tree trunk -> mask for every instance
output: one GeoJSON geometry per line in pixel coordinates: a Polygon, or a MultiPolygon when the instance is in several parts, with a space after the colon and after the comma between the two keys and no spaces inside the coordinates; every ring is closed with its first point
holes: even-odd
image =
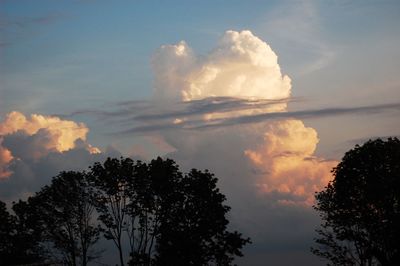
{"type": "Polygon", "coordinates": [[[121,243],[121,241],[122,240],[118,239],[118,248],[120,260],[121,266],[124,266],[123,255],[121,243]]]}

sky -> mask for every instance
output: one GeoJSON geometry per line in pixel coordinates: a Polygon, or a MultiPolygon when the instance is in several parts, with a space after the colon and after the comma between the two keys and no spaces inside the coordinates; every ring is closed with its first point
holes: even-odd
{"type": "Polygon", "coordinates": [[[86,169],[91,163],[110,157],[128,156],[148,160],[160,156],[174,158],[184,171],[193,168],[208,169],[219,177],[219,184],[232,209],[230,213],[231,227],[252,238],[252,244],[245,248],[244,257],[237,260],[238,265],[325,265],[309,252],[320,219],[312,208],[315,191],[320,191],[332,178],[330,171],[338,162],[346,151],[370,138],[400,136],[400,49],[400,5],[398,1],[177,1],[28,0],[0,0],[0,199],[7,202],[30,196],[60,171],[86,169]]]}

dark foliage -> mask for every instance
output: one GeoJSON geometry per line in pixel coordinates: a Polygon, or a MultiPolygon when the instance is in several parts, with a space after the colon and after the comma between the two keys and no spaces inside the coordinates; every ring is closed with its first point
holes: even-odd
{"type": "Polygon", "coordinates": [[[155,254],[159,254],[157,242],[161,233],[160,229],[166,222],[166,216],[179,207],[179,203],[183,200],[182,193],[178,185],[182,179],[182,174],[173,160],[157,158],[149,164],[138,162],[135,168],[134,182],[130,186],[131,195],[133,200],[130,205],[131,213],[131,218],[136,220],[134,236],[134,243],[131,255],[130,265],[153,265],[155,262],[155,254]]]}
{"type": "Polygon", "coordinates": [[[319,247],[313,249],[314,253],[329,260],[332,265],[400,265],[400,141],[396,138],[390,138],[386,141],[379,139],[370,141],[347,152],[337,167],[333,169],[334,179],[323,191],[316,194],[317,203],[314,207],[320,214],[323,221],[322,228],[317,231],[321,237],[315,240],[319,247]]]}
{"type": "Polygon", "coordinates": [[[129,251],[130,256],[129,265],[232,265],[234,258],[242,255],[241,248],[251,241],[242,237],[241,233],[228,231],[227,227],[229,222],[226,216],[230,208],[224,204],[226,198],[217,187],[217,179],[207,171],[203,172],[194,169],[184,176],[180,171],[174,160],[158,158],[147,163],[126,158],[115,159],[109,158],[103,164],[95,163],[88,172],[62,172],[52,179],[51,184],[44,187],[26,201],[20,201],[13,205],[14,216],[8,212],[4,203],[0,201],[0,265],[32,264],[43,265],[49,264],[78,265],[85,266],[99,254],[94,253],[94,246],[102,233],[106,239],[113,241],[118,250],[119,264],[124,266],[124,255],[129,251]]]}
{"type": "Polygon", "coordinates": [[[13,204],[13,210],[16,215],[12,215],[7,211],[5,203],[0,201],[0,260],[3,265],[14,265],[38,263],[43,263],[45,253],[40,244],[41,234],[39,229],[39,225],[36,219],[35,215],[27,202],[20,201],[13,204]]]}
{"type": "Polygon", "coordinates": [[[81,265],[85,266],[90,260],[95,258],[90,249],[99,239],[99,230],[94,224],[93,217],[94,205],[93,205],[91,189],[86,180],[86,174],[83,172],[74,172],[63,172],[53,179],[50,186],[46,186],[30,200],[33,204],[34,210],[38,215],[38,219],[41,223],[43,232],[43,240],[53,245],[53,253],[58,252],[61,256],[62,262],[68,265],[81,265]]]}
{"type": "Polygon", "coordinates": [[[14,220],[13,218],[8,211],[4,202],[0,202],[0,258],[8,263],[11,257],[11,252],[13,251],[12,242],[11,243],[12,238],[12,234],[14,230],[15,225],[14,224],[14,220]]]}
{"type": "Polygon", "coordinates": [[[177,201],[174,208],[169,208],[163,215],[158,237],[157,248],[156,265],[231,265],[235,256],[242,256],[240,250],[250,240],[242,238],[239,233],[227,231],[228,222],[226,215],[230,208],[222,203],[226,200],[224,195],[220,193],[216,185],[218,180],[209,172],[202,172],[194,169],[180,180],[177,191],[179,193],[176,197],[177,201]]]}
{"type": "Polygon", "coordinates": [[[90,175],[95,191],[97,207],[106,237],[114,242],[120,255],[120,262],[123,266],[123,248],[121,240],[125,236],[129,238],[131,258],[129,265],[231,265],[235,256],[242,256],[240,250],[250,240],[243,238],[238,232],[231,232],[227,230],[228,221],[226,215],[230,208],[224,205],[225,197],[216,186],[217,180],[211,173],[192,170],[188,175],[183,175],[173,160],[157,158],[148,164],[139,161],[135,162],[127,157],[119,159],[107,159],[104,164],[96,163],[91,169],[90,175]]]}
{"type": "Polygon", "coordinates": [[[103,164],[99,163],[95,163],[91,168],[90,177],[91,183],[94,190],[95,204],[97,211],[99,214],[99,219],[103,225],[102,229],[104,233],[105,238],[113,241],[118,250],[119,255],[120,265],[124,265],[123,246],[122,239],[124,232],[131,232],[133,224],[129,224],[128,215],[128,205],[131,200],[128,192],[129,184],[133,183],[134,161],[128,158],[121,158],[121,160],[108,158],[103,164]]]}

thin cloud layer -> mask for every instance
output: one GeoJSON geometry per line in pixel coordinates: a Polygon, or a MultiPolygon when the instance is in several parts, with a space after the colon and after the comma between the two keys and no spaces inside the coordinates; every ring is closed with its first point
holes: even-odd
{"type": "Polygon", "coordinates": [[[369,115],[400,111],[400,103],[392,103],[352,107],[342,107],[301,110],[296,111],[264,112],[255,112],[264,107],[278,105],[284,102],[289,104],[294,99],[270,100],[248,100],[231,98],[227,99],[217,98],[212,97],[194,101],[177,103],[172,108],[164,108],[163,113],[154,106],[153,110],[148,110],[142,113],[138,112],[134,115],[131,111],[127,110],[119,112],[120,116],[127,116],[131,115],[132,117],[123,121],[127,122],[138,121],[146,123],[146,125],[137,126],[124,131],[119,132],[119,134],[130,134],[134,133],[141,134],[149,132],[177,129],[186,129],[195,130],[230,127],[241,125],[261,124],[270,123],[277,120],[294,119],[305,120],[347,115],[369,115]],[[225,114],[225,117],[215,117],[214,113],[225,114]],[[243,110],[253,112],[252,114],[240,113],[243,110]]]}

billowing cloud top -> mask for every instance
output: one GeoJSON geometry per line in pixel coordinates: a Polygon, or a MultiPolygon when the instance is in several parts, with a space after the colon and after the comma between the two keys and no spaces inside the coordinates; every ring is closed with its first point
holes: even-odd
{"type": "Polygon", "coordinates": [[[313,155],[315,151],[318,141],[317,133],[313,128],[307,127],[299,120],[286,120],[284,121],[275,121],[268,125],[264,137],[263,142],[259,143],[257,148],[252,150],[246,150],[245,154],[256,167],[261,170],[261,179],[258,185],[261,191],[268,193],[279,193],[284,196],[278,201],[287,204],[300,203],[310,205],[314,204],[314,193],[322,189],[331,179],[330,170],[338,163],[335,161],[318,158],[313,155]]]}
{"type": "MultiPolygon", "coordinates": [[[[155,73],[155,106],[160,107],[161,113],[145,113],[136,117],[140,123],[149,123],[143,129],[158,130],[161,138],[174,150],[173,156],[187,160],[187,167],[218,169],[225,169],[221,173],[227,176],[226,169],[230,169],[231,173],[241,173],[242,182],[250,184],[264,194],[273,195],[279,203],[309,205],[313,202],[314,192],[323,188],[331,178],[330,171],[335,163],[318,158],[314,154],[318,141],[317,132],[299,120],[289,118],[262,121],[253,126],[233,123],[233,128],[218,127],[215,131],[198,130],[189,127],[199,122],[211,125],[220,118],[244,118],[249,115],[260,114],[285,113],[291,90],[291,82],[289,77],[282,75],[276,56],[269,45],[248,31],[227,31],[219,41],[215,49],[205,56],[197,57],[184,41],[174,45],[163,45],[152,59],[155,73]],[[154,120],[163,124],[153,124],[154,120]],[[162,129],[169,128],[170,132],[162,129]]],[[[59,164],[47,164],[52,157],[66,158],[76,152],[89,163],[94,158],[93,153],[99,153],[98,149],[91,146],[85,141],[89,129],[83,124],[65,120],[58,117],[33,114],[29,118],[18,112],[10,112],[0,126],[0,177],[4,179],[12,174],[16,175],[27,176],[25,169],[30,169],[36,179],[36,167],[39,163],[63,170],[59,164]]]]}
{"type": "Polygon", "coordinates": [[[61,152],[74,148],[76,139],[86,140],[86,136],[89,130],[84,124],[66,120],[61,120],[60,118],[52,116],[45,116],[36,114],[32,114],[29,118],[25,117],[22,113],[14,111],[8,114],[4,122],[0,124],[0,136],[9,135],[21,131],[31,136],[32,135],[37,134],[40,129],[45,129],[48,133],[50,141],[47,144],[47,149],[54,149],[61,152]]]}
{"type": "Polygon", "coordinates": [[[100,153],[99,149],[90,145],[85,142],[87,134],[89,130],[83,123],[77,123],[73,121],[63,120],[54,116],[46,116],[35,114],[28,117],[21,113],[15,111],[8,114],[3,122],[0,123],[0,178],[4,178],[11,175],[11,171],[7,170],[8,164],[15,158],[20,159],[18,155],[19,151],[23,148],[24,150],[23,155],[25,158],[38,159],[46,155],[51,152],[64,152],[75,148],[78,140],[80,140],[87,150],[91,153],[100,153]],[[14,151],[9,150],[4,143],[8,142],[14,147],[14,151]]]}
{"type": "MultiPolygon", "coordinates": [[[[184,40],[174,45],[164,45],[158,50],[153,59],[153,65],[155,73],[155,98],[162,104],[181,102],[192,103],[192,112],[197,104],[210,99],[213,106],[219,104],[218,99],[253,100],[258,103],[264,100],[283,100],[267,105],[257,105],[244,109],[239,105],[235,104],[224,110],[216,110],[208,109],[208,113],[203,115],[202,121],[206,121],[206,125],[211,125],[220,118],[230,118],[239,117],[244,118],[248,115],[263,114],[274,112],[287,112],[287,105],[291,92],[291,81],[288,76],[282,75],[277,56],[267,43],[258,38],[249,31],[226,31],[215,48],[208,54],[202,57],[196,56],[184,40]]],[[[313,204],[314,192],[323,188],[331,178],[330,171],[336,162],[329,161],[313,156],[319,139],[315,130],[305,126],[301,120],[286,119],[263,122],[250,133],[243,125],[235,124],[235,131],[240,133],[245,143],[240,144],[236,143],[226,144],[218,158],[223,158],[228,154],[240,154],[250,162],[258,177],[257,186],[262,193],[278,195],[278,202],[286,204],[313,204]]],[[[234,132],[219,127],[220,134],[214,134],[213,138],[223,137],[219,141],[191,132],[164,134],[166,140],[177,148],[175,155],[179,157],[179,152],[183,152],[185,158],[195,158],[197,153],[205,155],[207,151],[202,152],[196,147],[196,153],[191,154],[187,146],[197,142],[197,147],[208,147],[207,143],[226,143],[234,132]],[[190,144],[183,144],[182,139],[191,140],[190,144]]],[[[170,115],[159,115],[154,117],[170,119],[170,128],[177,129],[197,122],[188,116],[173,116],[171,111],[170,115]]],[[[238,103],[233,100],[223,103],[238,103]]],[[[190,111],[181,113],[190,115],[190,111]]],[[[207,160],[205,157],[198,160],[207,160]]]]}
{"type": "MultiPolygon", "coordinates": [[[[272,50],[269,45],[258,38],[249,31],[238,32],[234,31],[227,31],[220,40],[216,48],[205,57],[196,57],[187,44],[183,41],[175,45],[163,45],[153,58],[153,65],[155,72],[155,91],[156,98],[187,101],[203,99],[207,97],[233,97],[251,99],[281,99],[290,97],[291,83],[289,76],[282,76],[276,55],[272,50]]],[[[281,105],[280,109],[286,107],[281,105]]]]}

